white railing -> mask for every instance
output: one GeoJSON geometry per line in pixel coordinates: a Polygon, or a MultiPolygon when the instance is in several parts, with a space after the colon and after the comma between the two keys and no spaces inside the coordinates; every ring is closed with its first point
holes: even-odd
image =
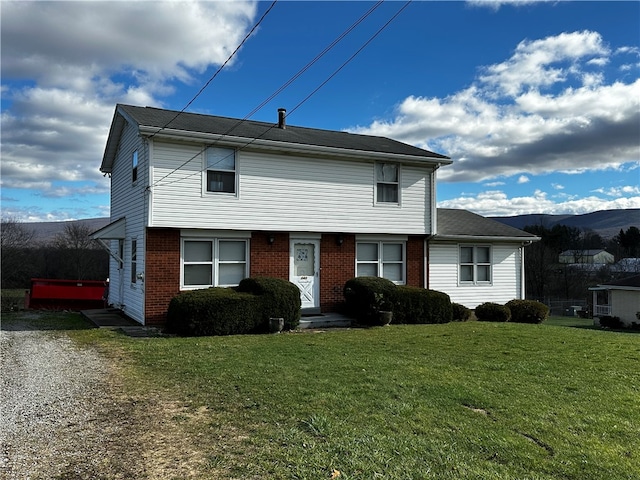
{"type": "Polygon", "coordinates": [[[593,314],[594,317],[606,316],[610,316],[611,314],[611,306],[609,305],[594,305],[594,309],[593,314]]]}

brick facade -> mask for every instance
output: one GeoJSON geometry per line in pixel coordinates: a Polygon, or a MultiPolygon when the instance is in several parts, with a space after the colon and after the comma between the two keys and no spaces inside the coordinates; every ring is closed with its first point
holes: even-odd
{"type": "Polygon", "coordinates": [[[170,300],[180,292],[180,229],[149,228],[146,235],[145,294],[145,325],[157,325],[166,323],[166,314],[170,300]]]}
{"type": "MultiPolygon", "coordinates": [[[[166,314],[170,300],[180,292],[180,229],[149,228],[147,232],[146,240],[145,307],[145,325],[158,325],[166,322],[166,314]]],[[[355,234],[322,234],[320,244],[320,307],[323,312],[340,311],[344,303],[343,288],[346,281],[355,276],[356,250],[355,234]]],[[[285,279],[289,279],[290,257],[290,237],[288,232],[252,232],[250,246],[250,276],[267,276],[285,279]],[[274,242],[268,241],[271,236],[274,242]]],[[[424,236],[410,236],[407,242],[406,249],[407,284],[420,287],[424,286],[424,236]]]]}
{"type": "Polygon", "coordinates": [[[323,312],[340,311],[344,303],[343,288],[346,281],[355,276],[355,235],[340,235],[342,242],[341,246],[338,242],[338,234],[323,234],[321,239],[320,250],[320,264],[321,270],[320,274],[321,278],[320,287],[320,307],[323,312]]]}

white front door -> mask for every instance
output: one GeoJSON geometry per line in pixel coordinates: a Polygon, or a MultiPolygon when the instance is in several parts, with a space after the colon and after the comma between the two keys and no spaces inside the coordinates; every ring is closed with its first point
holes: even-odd
{"type": "Polygon", "coordinates": [[[291,256],[290,281],[300,288],[301,298],[301,308],[305,309],[319,307],[319,258],[320,242],[316,240],[299,239],[301,240],[291,240],[291,256]]]}

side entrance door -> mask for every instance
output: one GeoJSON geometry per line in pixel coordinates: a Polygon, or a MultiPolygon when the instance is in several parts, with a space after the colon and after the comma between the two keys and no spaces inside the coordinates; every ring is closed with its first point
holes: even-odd
{"type": "Polygon", "coordinates": [[[319,308],[319,258],[320,242],[317,240],[299,239],[292,239],[290,247],[290,281],[300,288],[301,300],[301,308],[306,309],[315,308],[319,308]]]}

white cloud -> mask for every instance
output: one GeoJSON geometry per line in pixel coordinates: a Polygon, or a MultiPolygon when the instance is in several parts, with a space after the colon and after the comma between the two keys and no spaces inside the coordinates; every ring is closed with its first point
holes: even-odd
{"type": "Polygon", "coordinates": [[[520,184],[528,183],[531,180],[526,176],[522,175],[517,179],[517,183],[520,184]]]}
{"type": "Polygon", "coordinates": [[[621,187],[612,187],[607,189],[603,188],[600,188],[593,190],[593,193],[598,193],[603,194],[607,196],[614,197],[620,197],[632,195],[640,195],[640,186],[623,186],[621,187]]]}
{"type": "Polygon", "coordinates": [[[552,187],[556,190],[563,190],[565,187],[563,185],[555,183],[552,183],[552,187]]]}
{"type": "Polygon", "coordinates": [[[532,196],[510,197],[502,191],[498,190],[480,192],[475,195],[466,195],[437,203],[439,208],[457,208],[470,210],[481,215],[490,216],[508,216],[537,213],[558,214],[583,214],[599,210],[640,208],[640,195],[608,199],[597,196],[592,196],[577,198],[571,198],[558,202],[550,199],[547,193],[537,189],[532,196]]]}
{"type": "MultiPolygon", "coordinates": [[[[621,80],[605,83],[602,67],[614,56],[597,32],[584,31],[569,33],[520,43],[511,57],[504,62],[486,67],[480,77],[469,87],[444,98],[409,96],[400,103],[393,118],[350,129],[358,133],[383,135],[448,155],[454,160],[453,165],[443,169],[439,176],[442,181],[481,182],[522,174],[535,175],[553,172],[577,173],[595,170],[619,169],[624,165],[638,161],[640,114],[640,81],[637,77],[626,83],[621,80]]],[[[631,48],[625,53],[635,55],[635,50],[631,48]]]]}
{"type": "Polygon", "coordinates": [[[193,83],[193,76],[211,66],[220,65],[238,45],[250,27],[257,10],[256,1],[230,2],[84,2],[3,2],[1,21],[2,43],[2,97],[7,106],[2,112],[2,154],[1,175],[3,188],[29,189],[38,188],[42,196],[57,197],[63,192],[79,195],[86,187],[97,192],[108,188],[108,183],[98,171],[114,107],[117,102],[161,107],[162,97],[173,93],[172,81],[193,83]],[[66,190],[58,183],[64,181],[92,181],[94,185],[66,190]]]}

